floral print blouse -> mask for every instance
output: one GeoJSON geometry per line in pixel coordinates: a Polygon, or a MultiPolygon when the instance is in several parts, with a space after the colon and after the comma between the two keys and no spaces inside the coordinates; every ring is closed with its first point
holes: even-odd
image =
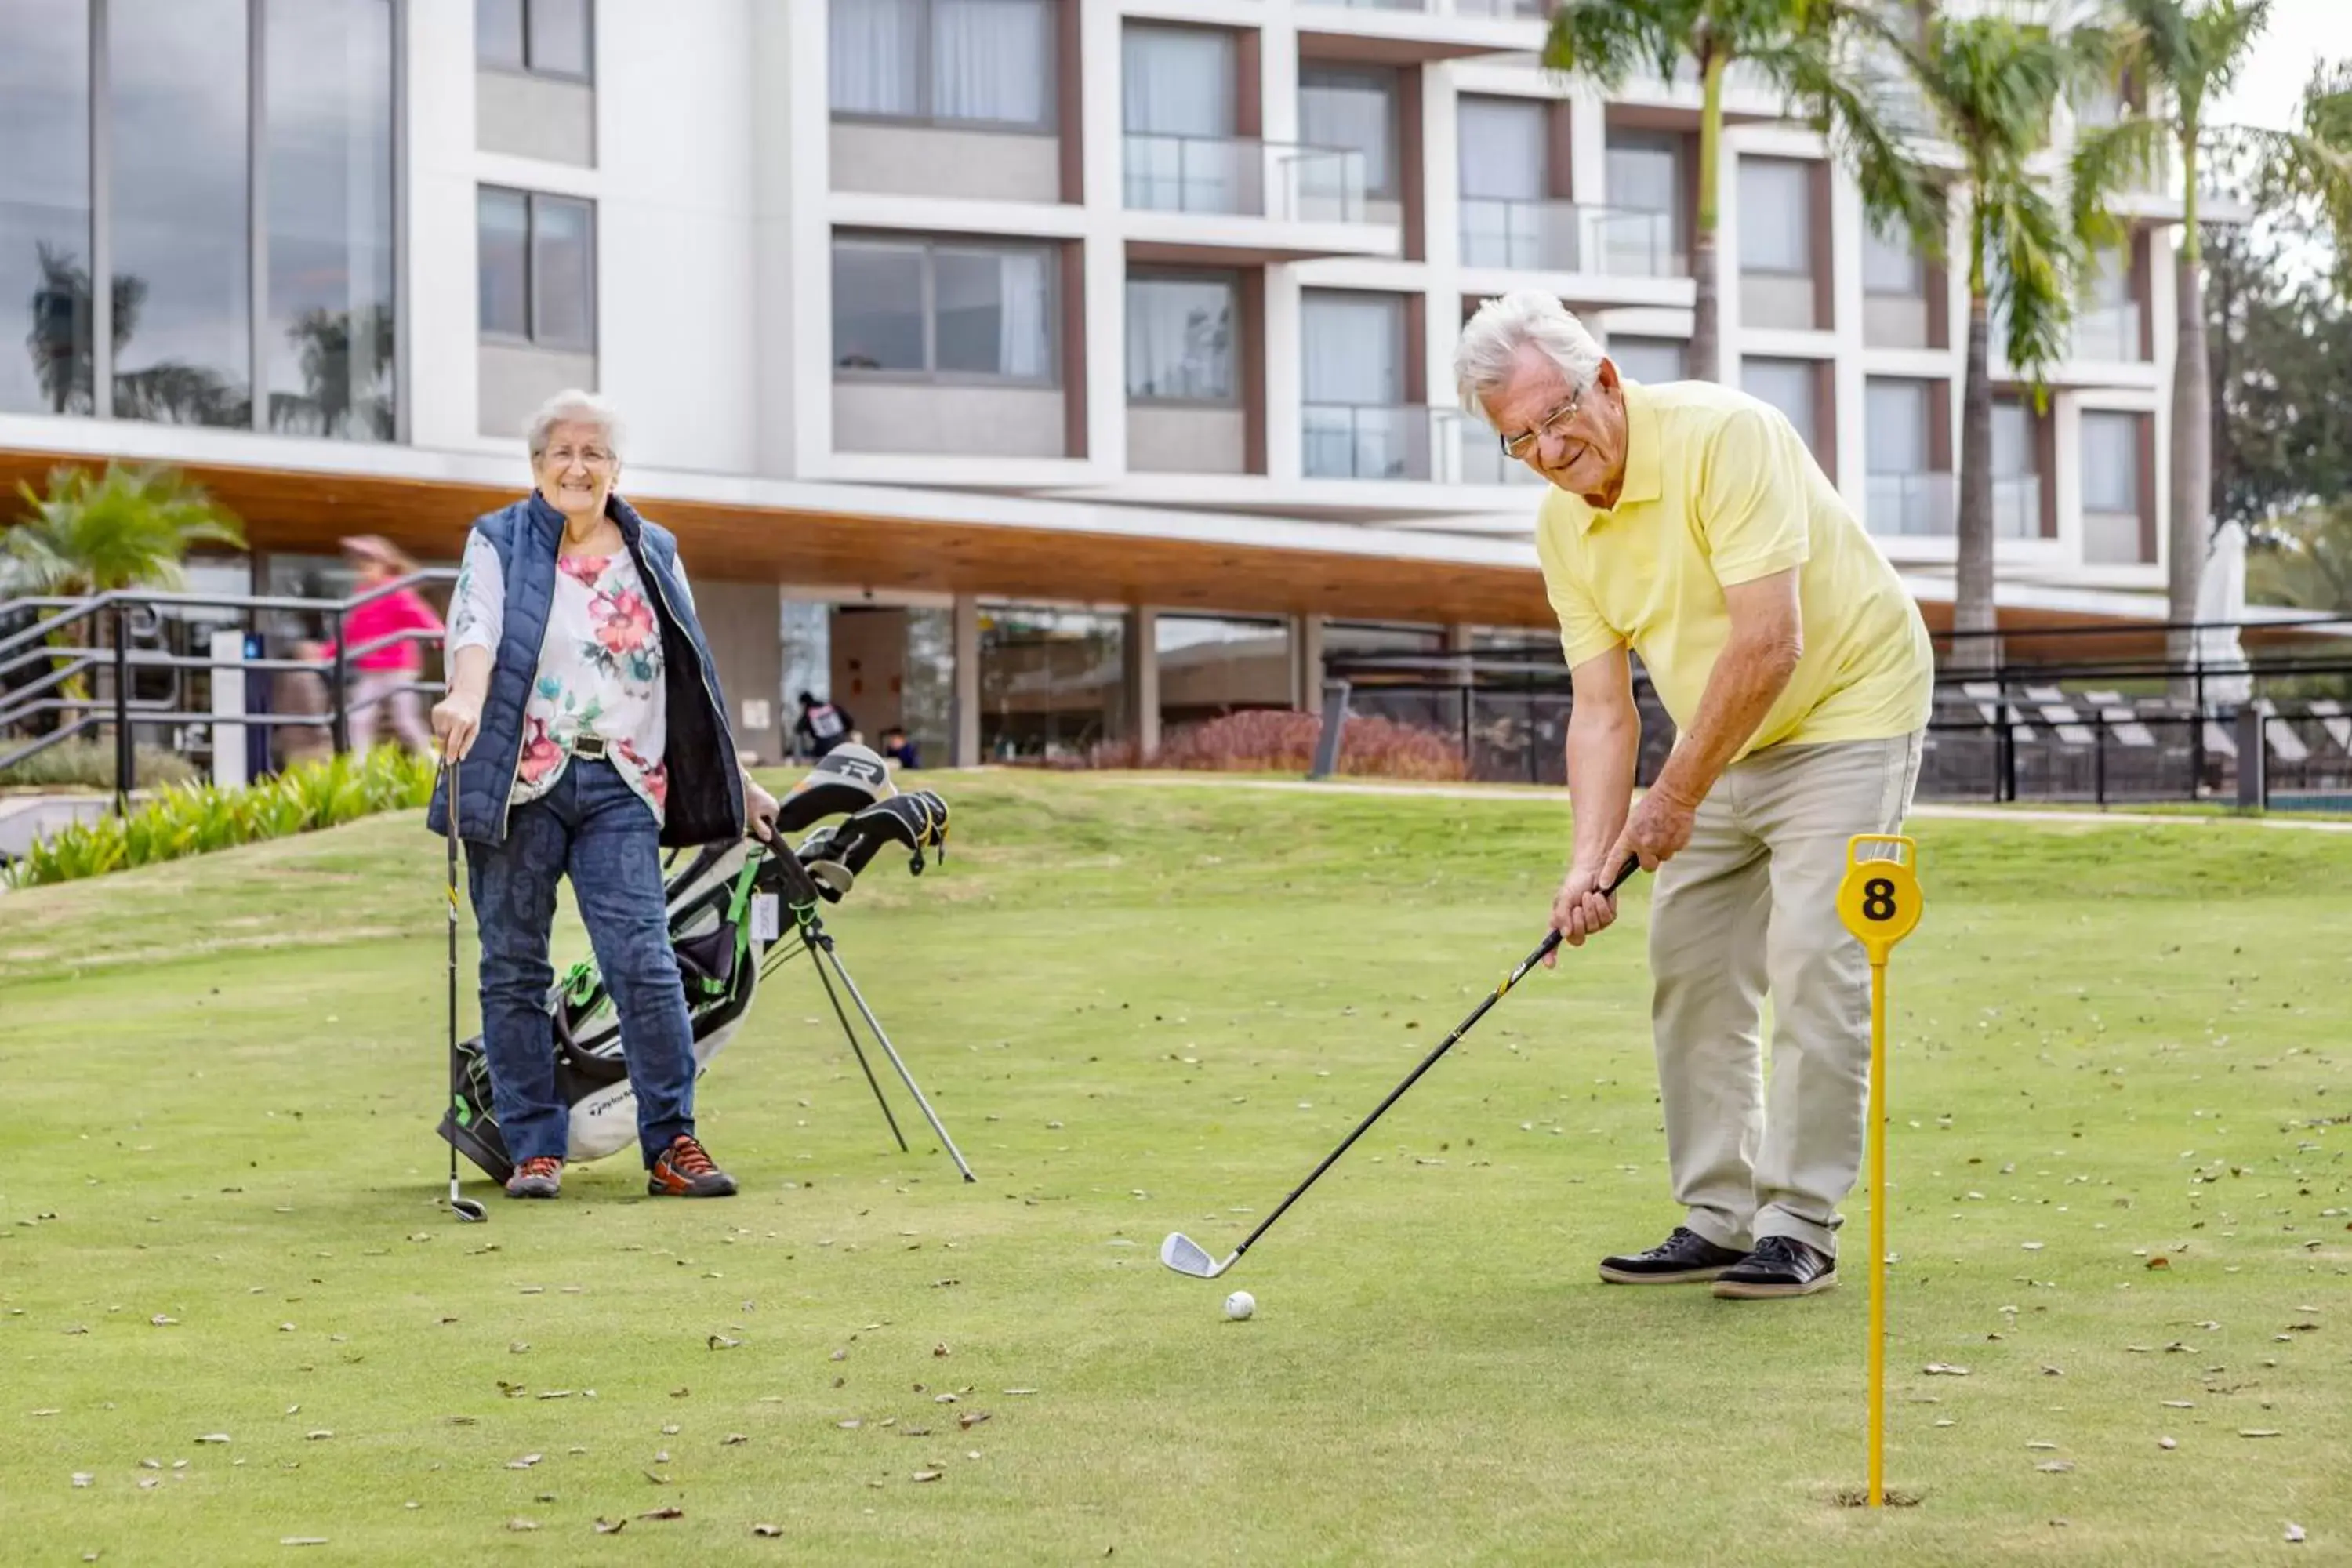
{"type": "MultiPolygon", "coordinates": [[[[580,736],[598,735],[607,742],[607,759],[647,804],[658,823],[664,817],[668,778],[665,758],[667,721],[663,640],[648,589],[626,550],[609,554],[560,557],[548,625],[524,718],[524,733],[510,804],[517,806],[545,795],[561,777],[580,736]]],[[[449,648],[481,645],[495,653],[503,632],[504,582],[495,548],[478,536],[469,541],[453,597],[449,648]]]]}

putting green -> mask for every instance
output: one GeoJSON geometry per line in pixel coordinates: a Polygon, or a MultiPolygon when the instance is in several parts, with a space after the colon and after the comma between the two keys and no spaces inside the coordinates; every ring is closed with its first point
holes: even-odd
{"type": "Polygon", "coordinates": [[[625,1158],[572,1171],[560,1204],[491,1203],[488,1226],[457,1226],[442,1207],[439,847],[412,816],[0,901],[0,1481],[12,1562],[221,1563],[677,1560],[718,1562],[1921,1563],[2240,1562],[2352,1556],[2352,1050],[2343,1043],[2352,838],[2216,824],[1919,822],[1927,921],[1895,957],[1888,1484],[1921,1501],[1874,1516],[1837,1501],[1864,1482],[1864,1270],[1826,1296],[1767,1305],[1596,1284],[1599,1254],[1654,1240],[1671,1223],[1650,1062],[1639,888],[1622,928],[1520,986],[1223,1281],[1182,1280],[1155,1261],[1161,1236],[1181,1227],[1220,1258],[1534,942],[1566,835],[1558,803],[996,773],[929,775],[956,812],[948,863],[913,881],[885,856],[831,920],[845,958],[982,1178],[966,1187],[898,1095],[915,1152],[898,1153],[810,976],[787,967],[703,1084],[703,1133],[746,1189],[730,1203],[652,1202],[625,1158]],[[1254,1320],[1223,1320],[1233,1289],[1255,1294],[1254,1320]]]}

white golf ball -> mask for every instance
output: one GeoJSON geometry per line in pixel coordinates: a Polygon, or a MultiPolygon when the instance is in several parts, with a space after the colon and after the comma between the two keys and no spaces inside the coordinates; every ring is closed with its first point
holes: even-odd
{"type": "Polygon", "coordinates": [[[1254,1297],[1248,1291],[1235,1291],[1229,1295],[1224,1303],[1224,1311],[1227,1318],[1234,1321],[1244,1321],[1253,1316],[1255,1307],[1254,1297]]]}

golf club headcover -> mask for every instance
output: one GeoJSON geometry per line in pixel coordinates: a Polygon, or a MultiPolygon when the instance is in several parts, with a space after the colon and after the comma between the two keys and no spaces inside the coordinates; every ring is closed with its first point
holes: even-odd
{"type": "Polygon", "coordinates": [[[877,754],[861,744],[845,742],[824,755],[781,802],[776,825],[781,832],[800,832],[828,817],[853,814],[896,794],[886,764],[877,754]]]}
{"type": "Polygon", "coordinates": [[[919,876],[926,865],[925,851],[942,851],[949,809],[938,795],[926,791],[898,795],[867,807],[843,822],[811,835],[796,850],[797,857],[826,900],[836,902],[853,888],[856,877],[886,844],[898,843],[911,851],[909,872],[919,876]]]}

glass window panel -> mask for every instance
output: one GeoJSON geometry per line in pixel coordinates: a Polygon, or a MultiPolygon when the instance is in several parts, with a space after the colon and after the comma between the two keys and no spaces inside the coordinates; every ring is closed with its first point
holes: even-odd
{"type": "Polygon", "coordinates": [[[1303,401],[1309,404],[1396,405],[1403,403],[1403,300],[1393,295],[1355,291],[1309,290],[1302,295],[1303,401]]]}
{"type": "Polygon", "coordinates": [[[525,68],[524,28],[524,0],[475,0],[475,25],[478,66],[520,70],[525,68]]]}
{"type": "Polygon", "coordinates": [[[1865,384],[1865,446],[1867,472],[1874,474],[1914,474],[1928,471],[1928,388],[1923,381],[1872,376],[1865,384]]]}
{"type": "Polygon", "coordinates": [[[1043,252],[939,248],[934,254],[935,354],[937,370],[1033,380],[1047,379],[1050,370],[1048,258],[1043,252]]]}
{"type": "Polygon", "coordinates": [[[522,193],[483,186],[478,194],[478,252],[480,332],[524,339],[530,337],[529,292],[529,199],[522,193]]]}
{"type": "Polygon", "coordinates": [[[921,74],[924,0],[832,0],[829,21],[829,71],[831,108],[836,113],[918,118],[923,113],[921,74]]]}
{"type": "Polygon", "coordinates": [[[999,762],[1076,755],[1094,743],[1126,732],[1123,655],[1127,618],[1123,615],[988,603],[981,607],[978,643],[981,739],[984,756],[999,762]]]}
{"type": "Polygon", "coordinates": [[[1461,193],[1465,199],[1539,200],[1547,195],[1547,107],[1541,100],[1468,97],[1459,99],[1458,133],[1461,193]]]}
{"type": "Polygon", "coordinates": [[[113,0],[110,15],[112,267],[118,275],[114,395],[117,415],[170,423],[236,426],[250,424],[251,355],[247,159],[247,35],[245,0],[113,0]]]}
{"type": "Polygon", "coordinates": [[[586,201],[540,195],[532,196],[532,304],[535,342],[545,347],[585,351],[594,347],[593,244],[593,206],[586,201]]]}
{"type": "Polygon", "coordinates": [[[592,27],[589,0],[527,0],[529,63],[533,72],[585,79],[592,76],[592,27]]]}
{"type": "Polygon", "coordinates": [[[1818,368],[1813,361],[1748,357],[1742,362],[1741,388],[1785,414],[1809,449],[1814,447],[1816,428],[1815,407],[1818,368]]]}
{"type": "Polygon", "coordinates": [[[393,438],[394,257],[392,240],[392,7],[388,0],[266,0],[266,116],[268,320],[264,340],[269,427],[308,434],[382,440],[393,438]]]}
{"type": "Polygon", "coordinates": [[[2081,416],[2082,503],[2085,511],[2137,514],[2139,507],[2138,414],[2086,410],[2081,416]]]}
{"type": "Polygon", "coordinates": [[[1744,271],[1790,274],[1810,272],[1811,210],[1811,165],[1796,160],[1742,157],[1738,162],[1738,180],[1740,265],[1744,271]]]}
{"type": "Polygon", "coordinates": [[[89,29],[88,0],[0,0],[0,410],[87,415],[93,410],[89,29]]]}
{"type": "Polygon", "coordinates": [[[1919,298],[1925,291],[1925,264],[1904,234],[1898,232],[1883,237],[1874,227],[1865,226],[1863,242],[1863,279],[1865,294],[1919,298]]]}
{"type": "Polygon", "coordinates": [[[1128,395],[1131,400],[1166,400],[1227,403],[1234,397],[1234,282],[1227,278],[1136,278],[1126,285],[1128,395]]]}
{"type": "Polygon", "coordinates": [[[1308,146],[1356,150],[1364,154],[1366,195],[1384,198],[1396,196],[1396,87],[1393,70],[1305,67],[1299,72],[1299,139],[1308,146]]]}
{"type": "Polygon", "coordinates": [[[1656,384],[1684,379],[1686,344],[1679,340],[1613,335],[1609,339],[1607,353],[1623,377],[1638,383],[1656,384]]]}
{"type": "Polygon", "coordinates": [[[1991,451],[1992,471],[1997,478],[2028,475],[2036,471],[2038,461],[2033,421],[2029,410],[2020,402],[1997,399],[1992,403],[1991,451]]]}
{"type": "Polygon", "coordinates": [[[1056,82],[1050,15],[1043,0],[930,0],[931,114],[939,119],[1040,127],[1051,127],[1056,82]]]}
{"type": "Polygon", "coordinates": [[[1240,709],[1289,707],[1291,699],[1291,663],[1288,624],[1284,621],[1160,616],[1154,624],[1155,654],[1160,666],[1160,691],[1163,726],[1201,722],[1240,709]]]}
{"type": "Polygon", "coordinates": [[[920,247],[835,243],[833,255],[834,362],[838,369],[920,372],[925,368],[923,282],[924,258],[920,247]]]}
{"type": "Polygon", "coordinates": [[[1228,30],[1130,24],[1125,29],[1122,43],[1122,110],[1125,131],[1129,133],[1226,138],[1235,134],[1237,68],[1234,34],[1228,30]]]}

